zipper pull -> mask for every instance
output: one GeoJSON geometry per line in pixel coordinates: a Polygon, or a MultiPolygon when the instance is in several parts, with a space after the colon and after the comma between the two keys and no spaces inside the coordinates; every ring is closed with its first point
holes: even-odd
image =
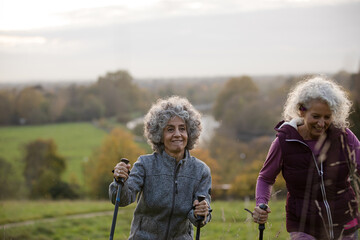
{"type": "Polygon", "coordinates": [[[176,180],[175,183],[175,193],[178,194],[178,185],[176,180]]]}

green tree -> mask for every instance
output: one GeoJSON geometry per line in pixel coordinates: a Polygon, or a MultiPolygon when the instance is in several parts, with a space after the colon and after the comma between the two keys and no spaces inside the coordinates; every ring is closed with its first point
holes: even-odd
{"type": "Polygon", "coordinates": [[[104,140],[99,150],[95,152],[88,162],[85,165],[85,169],[86,183],[90,196],[94,198],[107,198],[108,194],[108,187],[112,180],[113,180],[111,171],[121,158],[125,158],[129,159],[130,163],[133,164],[141,154],[144,154],[144,150],[139,147],[134,141],[134,135],[120,128],[114,128],[111,132],[104,140]]]}
{"type": "Polygon", "coordinates": [[[351,94],[353,102],[353,111],[351,115],[350,116],[351,125],[351,129],[358,138],[360,137],[360,72],[356,74],[352,74],[350,84],[351,94]]]}
{"type": "Polygon", "coordinates": [[[0,195],[0,199],[10,199],[18,195],[19,189],[20,184],[21,186],[21,181],[18,177],[12,164],[4,159],[0,157],[0,190],[1,188],[0,195]]]}
{"type": "Polygon", "coordinates": [[[265,134],[269,134],[272,130],[272,124],[275,124],[269,118],[272,114],[273,111],[271,106],[269,106],[267,96],[263,94],[259,94],[259,91],[256,85],[251,78],[244,76],[246,77],[233,78],[228,81],[220,92],[214,105],[213,112],[215,119],[221,122],[218,132],[222,135],[234,139],[239,139],[242,141],[248,140],[265,134]]]}
{"type": "Polygon", "coordinates": [[[8,125],[12,123],[14,116],[14,96],[13,92],[4,90],[3,90],[1,91],[0,92],[0,125],[8,125]]]}
{"type": "Polygon", "coordinates": [[[105,108],[97,94],[92,87],[88,87],[72,85],[62,92],[66,101],[65,107],[62,114],[61,120],[70,121],[87,121],[95,119],[99,119],[103,117],[105,108]]]}
{"type": "Polygon", "coordinates": [[[213,114],[216,120],[220,121],[225,119],[231,117],[227,111],[228,109],[232,112],[240,110],[244,105],[247,102],[252,100],[256,97],[258,93],[258,89],[256,85],[251,78],[247,76],[242,76],[244,77],[240,77],[232,78],[227,81],[225,85],[219,93],[216,100],[214,104],[213,114]]]}
{"type": "Polygon", "coordinates": [[[16,112],[19,119],[23,119],[26,123],[33,124],[37,124],[44,123],[48,121],[48,103],[46,98],[44,97],[42,87],[27,87],[22,90],[17,96],[16,101],[16,112]]]}
{"type": "Polygon", "coordinates": [[[57,148],[55,143],[52,139],[46,140],[39,139],[28,143],[25,147],[25,155],[24,160],[25,166],[24,171],[24,175],[30,198],[49,198],[53,197],[50,193],[55,186],[61,182],[61,174],[65,171],[66,167],[66,163],[64,158],[60,156],[57,152],[57,148]]]}
{"type": "Polygon", "coordinates": [[[64,89],[58,89],[56,92],[49,94],[48,93],[49,109],[48,113],[49,117],[49,121],[51,122],[55,122],[59,121],[62,117],[66,108],[67,108],[67,102],[68,100],[66,95],[64,89]]]}
{"type": "Polygon", "coordinates": [[[133,80],[130,74],[126,71],[120,71],[112,72],[107,73],[105,76],[99,78],[96,85],[100,100],[101,100],[105,107],[105,117],[111,117],[116,116],[120,122],[126,122],[132,118],[131,114],[137,111],[139,111],[142,97],[141,92],[137,85],[133,83],[133,80]]]}

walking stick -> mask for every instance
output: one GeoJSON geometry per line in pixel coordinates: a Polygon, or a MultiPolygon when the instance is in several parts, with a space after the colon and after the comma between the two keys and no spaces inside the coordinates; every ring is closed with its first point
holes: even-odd
{"type": "MultiPolygon", "coordinates": [[[[200,238],[200,226],[201,222],[205,219],[204,218],[203,216],[197,216],[197,225],[196,240],[199,240],[200,238]]],[[[205,200],[205,196],[203,195],[199,195],[197,198],[197,199],[199,203],[204,200],[205,200]]]]}
{"type": "MultiPolygon", "coordinates": [[[[263,232],[265,228],[265,224],[259,224],[259,228],[258,226],[259,232],[259,240],[263,240],[263,232]]],[[[266,210],[268,206],[265,204],[263,203],[259,205],[259,208],[263,210],[266,210]]]]}
{"type": "MultiPolygon", "coordinates": [[[[114,233],[116,224],[117,217],[120,200],[120,197],[121,189],[124,183],[124,179],[122,178],[117,178],[119,179],[115,181],[118,183],[118,186],[116,199],[114,212],[111,229],[110,236],[109,240],[113,240],[114,233]]],[[[130,161],[122,157],[121,162],[124,162],[126,164],[130,163],[128,162],[130,161]]]]}

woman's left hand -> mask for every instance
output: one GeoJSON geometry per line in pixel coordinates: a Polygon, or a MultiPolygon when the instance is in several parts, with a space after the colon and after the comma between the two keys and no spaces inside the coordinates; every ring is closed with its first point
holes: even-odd
{"type": "Polygon", "coordinates": [[[268,218],[268,214],[272,212],[271,211],[270,207],[266,207],[268,208],[265,210],[262,209],[258,206],[254,208],[253,215],[253,220],[255,223],[264,224],[266,223],[268,218]]]}
{"type": "Polygon", "coordinates": [[[194,214],[196,218],[198,216],[203,216],[206,220],[206,216],[209,214],[209,206],[206,200],[204,200],[200,202],[197,200],[195,200],[193,204],[193,206],[195,206],[194,214]]]}

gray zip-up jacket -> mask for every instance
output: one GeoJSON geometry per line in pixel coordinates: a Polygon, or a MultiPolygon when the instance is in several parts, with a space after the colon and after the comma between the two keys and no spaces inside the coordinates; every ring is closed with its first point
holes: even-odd
{"type": "MultiPolygon", "coordinates": [[[[190,156],[189,151],[186,151],[186,157],[178,162],[164,151],[160,154],[155,152],[154,154],[140,156],[133,166],[130,175],[121,190],[120,202],[120,206],[126,206],[134,202],[139,192],[138,201],[132,222],[129,240],[140,240],[144,239],[149,240],[187,240],[193,239],[193,226],[198,226],[192,209],[194,200],[200,195],[204,195],[209,205],[211,200],[211,178],[210,169],[205,163],[194,157],[190,156]]],[[[109,187],[109,197],[113,204],[115,204],[118,184],[114,180],[109,187]]],[[[210,213],[205,222],[201,227],[205,225],[211,218],[210,213]]]]}

